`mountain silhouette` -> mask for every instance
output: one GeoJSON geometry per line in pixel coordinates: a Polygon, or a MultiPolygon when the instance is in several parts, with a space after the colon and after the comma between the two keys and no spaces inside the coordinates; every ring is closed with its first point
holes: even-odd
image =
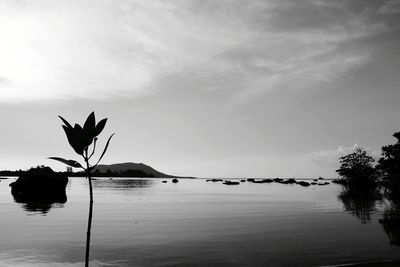
{"type": "Polygon", "coordinates": [[[116,172],[122,172],[132,170],[136,171],[140,171],[147,174],[149,176],[147,177],[166,178],[170,178],[179,177],[160,172],[151,167],[147,165],[142,163],[127,162],[125,163],[119,163],[106,165],[106,164],[99,165],[95,168],[94,172],[98,171],[102,173],[106,173],[107,171],[116,172]]]}

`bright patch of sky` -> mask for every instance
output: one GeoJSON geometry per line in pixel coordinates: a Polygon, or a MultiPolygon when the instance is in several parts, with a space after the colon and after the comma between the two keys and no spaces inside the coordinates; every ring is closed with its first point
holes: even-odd
{"type": "MultiPolygon", "coordinates": [[[[372,52],[368,47],[360,47],[357,41],[387,31],[387,26],[380,21],[371,21],[365,13],[354,13],[347,10],[344,4],[319,1],[253,1],[246,3],[233,1],[120,1],[72,1],[2,1],[0,10],[0,30],[3,40],[0,45],[0,76],[3,80],[0,95],[0,101],[31,101],[45,99],[86,98],[104,98],[153,94],[164,89],[159,82],[166,77],[177,79],[191,79],[200,90],[228,90],[238,101],[274,90],[291,89],[309,90],[321,88],[368,61],[372,52]]],[[[384,13],[388,13],[395,1],[390,1],[379,10],[384,13]]]]}
{"type": "Polygon", "coordinates": [[[66,146],[57,115],[81,122],[93,109],[102,117],[110,117],[109,129],[117,132],[107,163],[130,161],[144,162],[171,174],[200,176],[229,175],[281,176],[334,175],[335,158],[347,151],[356,143],[376,154],[380,147],[391,142],[391,135],[400,124],[398,100],[400,96],[400,33],[399,0],[300,0],[241,1],[233,0],[184,0],[171,1],[109,0],[2,0],[0,5],[0,120],[5,130],[0,141],[0,169],[26,167],[44,163],[40,160],[49,156],[63,156],[66,146]]]}

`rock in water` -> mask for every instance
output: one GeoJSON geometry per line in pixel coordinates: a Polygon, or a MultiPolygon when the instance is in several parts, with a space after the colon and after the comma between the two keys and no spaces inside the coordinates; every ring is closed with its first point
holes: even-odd
{"type": "Polygon", "coordinates": [[[228,185],[239,185],[240,183],[240,182],[225,180],[227,181],[223,182],[223,184],[228,185]]]}
{"type": "Polygon", "coordinates": [[[310,183],[304,181],[300,181],[296,183],[300,185],[303,186],[310,186],[310,183]]]}
{"type": "Polygon", "coordinates": [[[12,194],[16,202],[22,203],[33,202],[65,203],[67,199],[65,189],[68,182],[68,177],[66,174],[56,173],[49,167],[39,167],[37,168],[33,168],[20,176],[16,181],[10,184],[12,194]]]}
{"type": "Polygon", "coordinates": [[[220,179],[214,179],[216,178],[212,179],[207,179],[206,182],[220,182],[221,180],[221,182],[224,180],[220,179]]]}
{"type": "Polygon", "coordinates": [[[279,183],[286,184],[294,184],[298,182],[293,178],[290,178],[290,179],[282,181],[279,183]]]}
{"type": "Polygon", "coordinates": [[[174,178],[172,181],[172,183],[178,183],[180,181],[178,179],[174,178]]]}

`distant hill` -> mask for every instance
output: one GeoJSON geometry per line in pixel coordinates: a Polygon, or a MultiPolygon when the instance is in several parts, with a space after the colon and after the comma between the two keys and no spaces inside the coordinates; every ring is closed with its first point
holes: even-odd
{"type": "Polygon", "coordinates": [[[145,174],[147,174],[146,177],[167,178],[172,178],[177,177],[160,172],[149,166],[145,164],[141,163],[125,162],[127,163],[120,163],[107,165],[103,164],[104,165],[99,165],[95,168],[94,172],[98,171],[102,173],[106,173],[107,171],[112,172],[118,172],[116,173],[132,171],[135,172],[141,172],[145,174]]]}

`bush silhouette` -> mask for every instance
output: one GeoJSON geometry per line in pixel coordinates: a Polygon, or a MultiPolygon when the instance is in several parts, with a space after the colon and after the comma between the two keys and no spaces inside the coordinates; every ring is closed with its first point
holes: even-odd
{"type": "Polygon", "coordinates": [[[344,156],[340,158],[340,168],[336,172],[342,177],[343,177],[346,183],[351,186],[371,186],[375,185],[376,181],[375,169],[373,166],[374,160],[371,156],[367,155],[367,152],[362,148],[358,147],[354,152],[344,156]]]}

